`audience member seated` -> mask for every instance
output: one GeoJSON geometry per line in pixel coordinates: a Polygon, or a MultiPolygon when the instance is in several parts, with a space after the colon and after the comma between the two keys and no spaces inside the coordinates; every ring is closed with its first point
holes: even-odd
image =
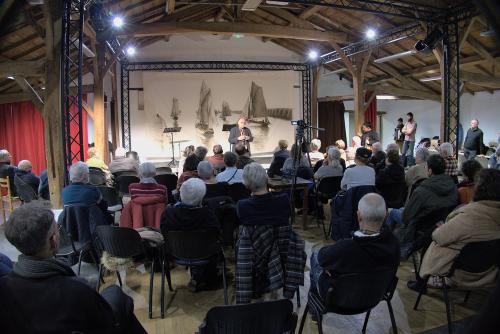
{"type": "Polygon", "coordinates": [[[370,160],[370,163],[374,166],[375,166],[382,161],[384,161],[386,158],[386,154],[383,150],[382,148],[382,144],[379,142],[376,142],[371,145],[372,150],[372,156],[370,160]]]}
{"type": "Polygon", "coordinates": [[[414,183],[419,180],[428,178],[428,172],[426,162],[429,156],[429,152],[427,148],[421,148],[416,148],[415,155],[415,160],[416,164],[410,167],[407,172],[405,177],[405,181],[408,188],[408,193],[410,193],[411,188],[414,183]]]}
{"type": "Polygon", "coordinates": [[[439,136],[435,136],[431,139],[430,146],[431,147],[428,147],[429,150],[434,152],[438,152],[441,144],[441,140],[440,140],[439,136]]]}
{"type": "Polygon", "coordinates": [[[208,162],[212,165],[214,169],[219,171],[223,169],[225,167],[223,155],[223,149],[221,145],[218,144],[213,146],[213,151],[214,155],[208,158],[208,162]]]}
{"type": "Polygon", "coordinates": [[[129,185],[129,191],[131,199],[123,209],[120,219],[120,226],[138,229],[146,226],[158,228],[160,227],[161,216],[168,202],[167,197],[167,190],[165,186],[157,184],[155,179],[156,169],[153,163],[146,162],[139,165],[139,173],[140,183],[133,183],[129,185]]]}
{"type": "Polygon", "coordinates": [[[239,169],[243,169],[246,165],[251,163],[255,161],[249,157],[249,153],[245,146],[242,144],[236,144],[234,148],[234,150],[238,157],[237,159],[236,166],[239,169]]]}
{"type": "Polygon", "coordinates": [[[319,150],[321,147],[321,143],[320,139],[314,138],[316,139],[311,140],[310,147],[309,157],[311,160],[311,162],[315,163],[316,161],[324,159],[324,154],[319,151],[319,150]]]}
{"type": "Polygon", "coordinates": [[[237,212],[241,225],[285,225],[289,224],[291,209],[289,202],[289,195],[285,192],[280,192],[276,193],[268,192],[268,178],[265,169],[257,163],[252,163],[244,167],[243,174],[243,182],[246,187],[251,193],[251,197],[246,199],[239,200],[237,204],[237,212]]]}
{"type": "Polygon", "coordinates": [[[315,179],[319,181],[320,180],[325,177],[343,176],[344,170],[341,164],[340,158],[341,152],[335,147],[330,147],[327,152],[327,158],[323,161],[322,166],[318,169],[314,175],[315,179]]]}
{"type": "Polygon", "coordinates": [[[0,278],[0,310],[3,334],[18,333],[146,333],[133,313],[133,300],[116,285],[111,285],[100,294],[76,276],[71,268],[54,258],[59,246],[59,229],[55,222],[53,214],[48,205],[35,201],[17,208],[11,215],[5,226],[5,236],[21,253],[12,272],[0,278]]]}
{"type": "MultiPolygon", "coordinates": [[[[399,145],[396,143],[389,143],[386,148],[385,153],[387,155],[389,151],[394,151],[398,153],[399,155],[399,145]]],[[[383,159],[378,164],[374,165],[373,166],[375,170],[376,173],[386,167],[385,162],[387,160],[383,159]]]]}
{"type": "Polygon", "coordinates": [[[406,189],[405,176],[404,168],[401,166],[400,161],[399,153],[393,150],[389,150],[385,162],[386,167],[377,173],[375,183],[376,187],[385,200],[388,208],[399,208],[404,205],[406,189]]]}
{"type": "MultiPolygon", "coordinates": [[[[449,271],[454,260],[464,246],[470,243],[500,239],[500,171],[491,169],[482,169],[477,176],[477,182],[472,202],[455,210],[448,215],[445,223],[436,228],[432,234],[432,241],[423,258],[419,276],[425,278],[430,275],[444,275],[449,271]]],[[[479,287],[494,283],[498,272],[498,267],[493,267],[484,273],[471,273],[460,270],[456,270],[453,276],[453,281],[447,279],[447,284],[452,286],[457,284],[461,287],[468,288],[479,287]]],[[[407,282],[410,288],[418,290],[425,281],[422,278],[417,282],[407,282]]]]}
{"type": "Polygon", "coordinates": [[[496,149],[495,153],[491,155],[488,164],[489,168],[500,170],[500,144],[496,149]]]}
{"type": "Polygon", "coordinates": [[[70,167],[69,176],[71,183],[62,190],[62,199],[63,205],[84,206],[88,206],[97,205],[103,212],[107,213],[108,206],[105,200],[103,200],[101,193],[95,186],[89,184],[89,169],[86,163],[80,161],[75,163],[70,167]]]}
{"type": "Polygon", "coordinates": [[[403,245],[413,242],[417,228],[417,223],[424,217],[439,210],[451,209],[457,204],[458,198],[458,193],[455,185],[453,181],[449,176],[444,174],[445,168],[445,160],[439,155],[430,155],[427,161],[427,167],[429,178],[425,179],[415,190],[409,199],[405,207],[392,210],[389,215],[387,221],[387,225],[392,229],[397,226],[401,226],[397,234],[400,240],[403,245]]]}
{"type": "Polygon", "coordinates": [[[313,251],[310,261],[310,274],[311,290],[324,299],[328,291],[330,278],[338,274],[344,274],[375,271],[383,269],[395,268],[399,265],[400,250],[398,241],[390,231],[382,228],[386,215],[386,208],[384,200],[379,194],[370,193],[363,196],[359,202],[357,213],[360,229],[354,233],[352,239],[343,239],[332,245],[324,247],[317,251],[313,251]]]}
{"type": "Polygon", "coordinates": [[[206,185],[206,193],[205,198],[211,198],[221,196],[228,196],[228,184],[224,182],[217,182],[215,175],[214,168],[210,162],[206,161],[201,161],[198,165],[197,170],[198,176],[206,185]]]}
{"type": "Polygon", "coordinates": [[[283,166],[285,161],[290,157],[290,153],[287,148],[288,148],[288,141],[284,140],[280,140],[278,143],[278,149],[273,155],[273,159],[269,167],[268,172],[268,176],[271,177],[279,176],[283,175],[281,170],[283,166]]]}
{"type": "Polygon", "coordinates": [[[224,152],[224,161],[226,168],[222,173],[217,174],[216,178],[217,182],[225,182],[229,184],[238,183],[242,183],[243,181],[242,175],[244,171],[235,167],[238,158],[236,154],[232,152],[224,152]]]}
{"type": "Polygon", "coordinates": [[[13,264],[9,257],[1,253],[0,254],[0,277],[2,277],[8,274],[12,271],[13,267],[13,264]]]}
{"type": "Polygon", "coordinates": [[[191,178],[198,178],[197,168],[198,164],[200,161],[198,157],[196,155],[192,154],[186,158],[185,163],[184,161],[183,173],[179,176],[176,189],[178,192],[180,188],[185,181],[191,178]]]}
{"type": "Polygon", "coordinates": [[[39,198],[46,200],[50,200],[50,195],[48,179],[48,172],[46,168],[40,175],[40,182],[38,192],[39,198]]]}
{"type": "Polygon", "coordinates": [[[35,194],[38,194],[38,190],[40,182],[40,180],[37,176],[32,173],[32,165],[30,161],[26,160],[23,160],[19,162],[18,167],[15,172],[15,175],[27,184],[32,188],[35,194]]]}
{"type": "MultiPolygon", "coordinates": [[[[221,227],[219,222],[215,214],[210,208],[202,206],[202,201],[206,192],[206,188],[205,183],[201,180],[196,178],[192,178],[183,183],[180,189],[180,201],[174,205],[169,205],[162,214],[161,221],[161,225],[162,231],[166,232],[168,239],[168,231],[194,231],[215,229],[219,231],[221,227]]],[[[191,280],[188,285],[189,289],[194,292],[203,290],[217,283],[217,258],[206,260],[189,261],[181,259],[177,259],[178,264],[189,266],[191,273],[191,280]]]]}
{"type": "Polygon", "coordinates": [[[352,139],[352,147],[348,147],[347,150],[347,154],[346,152],[347,157],[346,161],[347,165],[350,165],[354,163],[354,161],[357,149],[361,147],[361,137],[357,136],[354,136],[352,139]]]}
{"type": "Polygon", "coordinates": [[[422,138],[416,147],[417,148],[424,148],[429,149],[431,145],[431,139],[429,138],[422,138]]]}
{"type": "Polygon", "coordinates": [[[140,163],[140,161],[138,153],[135,151],[127,151],[126,153],[126,157],[128,158],[132,158],[133,160],[137,162],[138,166],[140,163]]]}
{"type": "Polygon", "coordinates": [[[362,125],[362,129],[361,146],[364,147],[371,147],[373,143],[381,141],[380,140],[379,134],[375,131],[373,130],[372,125],[370,122],[366,122],[362,125]]]}
{"type": "Polygon", "coordinates": [[[126,157],[127,153],[125,149],[120,147],[115,150],[115,155],[114,159],[110,162],[109,167],[110,172],[114,174],[114,173],[128,171],[132,171],[137,173],[139,164],[139,162],[131,157],[126,157]]]}
{"type": "Polygon", "coordinates": [[[194,154],[199,160],[200,161],[204,161],[208,153],[208,151],[206,147],[202,146],[197,146],[194,152],[194,154]]]}
{"type": "Polygon", "coordinates": [[[0,178],[4,178],[9,177],[9,182],[12,196],[16,196],[17,194],[14,183],[14,179],[16,167],[11,166],[11,161],[12,157],[10,153],[6,150],[0,150],[0,178]]]}
{"type": "Polygon", "coordinates": [[[355,166],[347,168],[344,173],[341,183],[341,189],[347,190],[353,187],[360,186],[370,185],[375,186],[375,172],[373,168],[368,166],[367,165],[371,156],[371,151],[363,147],[361,147],[356,150],[355,159],[354,157],[355,166]]]}
{"type": "Polygon", "coordinates": [[[464,177],[464,179],[457,185],[459,198],[459,204],[467,204],[471,202],[474,194],[474,190],[476,177],[479,172],[482,168],[481,164],[475,160],[466,160],[461,167],[461,171],[464,177]]]}
{"type": "Polygon", "coordinates": [[[195,148],[193,145],[188,145],[190,146],[185,147],[181,158],[179,162],[178,169],[179,171],[183,171],[184,169],[184,164],[187,157],[193,154],[194,154],[195,148]]]}
{"type": "Polygon", "coordinates": [[[338,148],[341,153],[341,159],[345,160],[344,161],[344,162],[347,161],[347,155],[345,150],[346,148],[346,143],[341,139],[340,139],[335,142],[334,146],[338,148]]]}
{"type": "Polygon", "coordinates": [[[88,149],[88,158],[86,162],[89,168],[97,168],[101,170],[105,173],[107,183],[110,187],[112,184],[112,175],[108,167],[105,163],[97,154],[95,147],[92,147],[88,149]]]}
{"type": "Polygon", "coordinates": [[[457,160],[454,155],[454,151],[453,147],[450,143],[446,142],[445,142],[440,145],[439,150],[440,155],[442,156],[445,161],[446,165],[444,174],[448,175],[452,178],[456,185],[457,183],[458,185],[458,167],[457,160]]]}
{"type": "Polygon", "coordinates": [[[291,177],[293,175],[294,167],[296,168],[310,168],[310,166],[309,162],[303,153],[300,148],[298,148],[296,144],[293,144],[290,151],[290,157],[286,160],[285,161],[282,170],[283,175],[287,177],[291,177]],[[298,157],[297,161],[294,166],[294,157],[298,157]]]}

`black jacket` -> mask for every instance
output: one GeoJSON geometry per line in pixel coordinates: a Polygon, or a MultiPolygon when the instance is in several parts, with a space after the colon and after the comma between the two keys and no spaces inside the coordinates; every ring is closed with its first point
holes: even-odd
{"type": "Polygon", "coordinates": [[[373,143],[381,141],[380,140],[379,134],[375,131],[371,130],[371,131],[364,133],[361,138],[361,146],[365,146],[367,137],[369,140],[369,145],[371,146],[373,143]]]}
{"type": "Polygon", "coordinates": [[[237,211],[240,223],[243,225],[248,225],[255,226],[260,225],[277,226],[289,224],[289,220],[291,212],[288,193],[280,192],[276,194],[270,192],[266,194],[256,196],[254,195],[249,198],[239,200],[237,204],[237,211]]]}
{"type": "Polygon", "coordinates": [[[384,198],[386,202],[387,208],[401,208],[404,204],[406,188],[404,167],[396,164],[392,164],[387,166],[383,169],[378,171],[378,173],[376,176],[376,187],[384,198]]]}
{"type": "Polygon", "coordinates": [[[12,196],[16,196],[17,192],[14,184],[14,180],[15,172],[16,168],[7,163],[3,162],[0,162],[0,178],[4,178],[9,177],[9,182],[12,196]]]}
{"type": "Polygon", "coordinates": [[[32,188],[35,194],[38,194],[38,191],[40,180],[37,176],[30,172],[22,171],[24,170],[17,169],[15,172],[16,176],[18,177],[32,188]]]}
{"type": "Polygon", "coordinates": [[[187,206],[179,202],[174,205],[169,205],[164,211],[161,217],[161,227],[162,231],[191,231],[207,229],[215,229],[220,230],[220,224],[213,210],[207,207],[193,207],[187,206]]]}
{"type": "Polygon", "coordinates": [[[239,155],[235,166],[239,169],[243,169],[246,165],[251,163],[255,161],[249,157],[245,155],[241,155],[240,157],[239,155]]]}
{"type": "Polygon", "coordinates": [[[483,145],[483,133],[481,129],[477,128],[474,129],[470,128],[468,129],[464,142],[463,147],[469,150],[476,151],[476,154],[481,154],[481,152],[483,145]]]}
{"type": "Polygon", "coordinates": [[[379,163],[385,160],[386,158],[386,153],[382,151],[378,151],[374,154],[373,154],[370,160],[370,163],[374,166],[375,166],[379,163]]]}

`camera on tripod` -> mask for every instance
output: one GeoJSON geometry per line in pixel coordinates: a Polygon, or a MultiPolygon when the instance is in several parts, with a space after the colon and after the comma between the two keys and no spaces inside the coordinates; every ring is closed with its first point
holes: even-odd
{"type": "Polygon", "coordinates": [[[292,120],[291,123],[292,125],[297,126],[303,128],[304,128],[308,127],[304,120],[292,120]]]}

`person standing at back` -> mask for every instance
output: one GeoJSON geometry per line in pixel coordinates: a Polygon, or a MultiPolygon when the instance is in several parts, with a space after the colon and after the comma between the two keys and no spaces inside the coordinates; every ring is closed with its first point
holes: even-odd
{"type": "Polygon", "coordinates": [[[403,148],[404,139],[405,135],[406,134],[402,133],[402,130],[404,126],[403,120],[402,118],[398,118],[398,122],[394,130],[394,133],[393,138],[400,148],[400,153],[402,152],[403,148]]]}
{"type": "Polygon", "coordinates": [[[477,127],[479,123],[477,119],[472,119],[470,123],[471,126],[467,132],[464,142],[463,147],[464,157],[468,160],[472,160],[477,156],[475,155],[481,154],[481,150],[483,146],[483,134],[482,130],[477,127]]]}
{"type": "Polygon", "coordinates": [[[413,113],[409,112],[407,115],[407,122],[402,129],[402,133],[405,134],[403,146],[402,156],[403,162],[403,167],[410,166],[414,166],[414,160],[413,156],[415,144],[415,135],[417,128],[417,124],[414,118],[413,113]]]}

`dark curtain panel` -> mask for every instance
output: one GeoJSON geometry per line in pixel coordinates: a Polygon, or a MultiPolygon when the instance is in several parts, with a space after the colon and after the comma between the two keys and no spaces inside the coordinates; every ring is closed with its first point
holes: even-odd
{"type": "Polygon", "coordinates": [[[345,108],[342,101],[327,101],[327,102],[318,102],[318,126],[325,129],[325,131],[319,131],[319,135],[318,137],[322,143],[322,150],[325,150],[327,146],[332,145],[339,139],[343,139],[347,144],[344,118],[345,108]]]}

